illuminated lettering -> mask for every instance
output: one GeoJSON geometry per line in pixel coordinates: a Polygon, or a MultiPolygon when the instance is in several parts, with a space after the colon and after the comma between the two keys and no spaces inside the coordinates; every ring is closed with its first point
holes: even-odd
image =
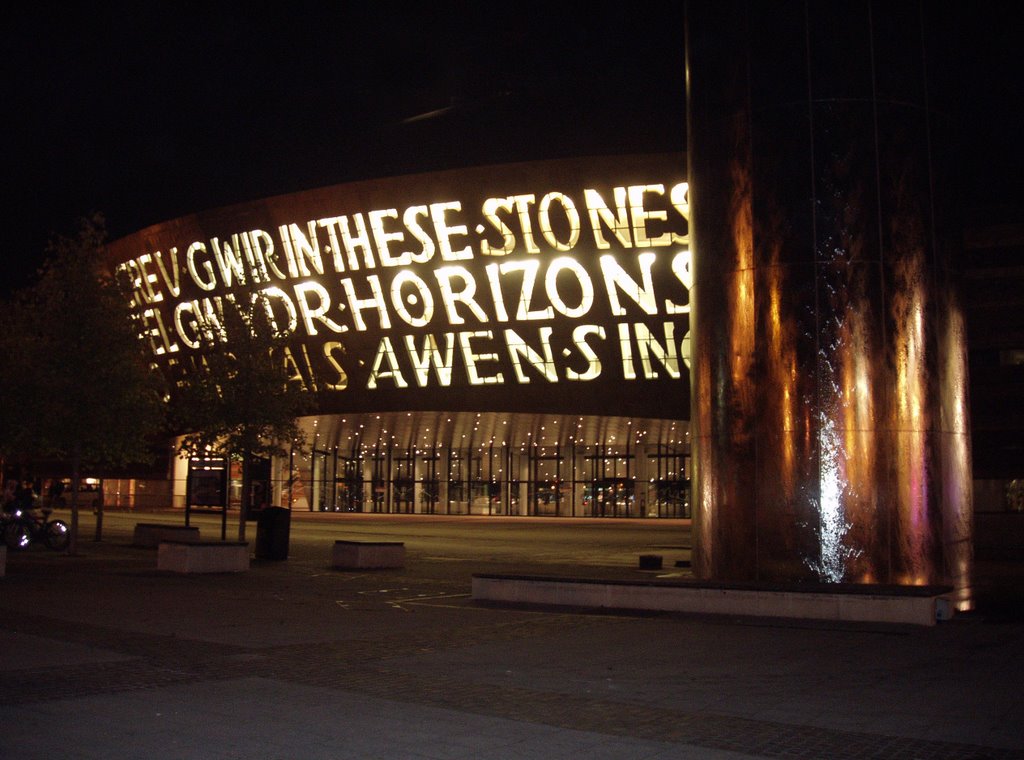
{"type": "Polygon", "coordinates": [[[478,369],[478,364],[482,362],[499,362],[499,355],[493,352],[477,353],[471,345],[474,339],[493,341],[493,333],[489,331],[464,332],[459,332],[459,342],[469,381],[471,385],[487,385],[502,384],[504,380],[503,375],[499,372],[493,375],[482,375],[478,369]]]}
{"type": "MultiPolygon", "coordinates": [[[[353,235],[349,226],[349,217],[343,216],[338,218],[342,241],[347,257],[349,269],[354,270],[361,269],[357,251],[361,250],[363,254],[363,259],[366,269],[375,267],[372,249],[366,223],[361,212],[353,216],[357,232],[353,235]]],[[[339,267],[339,254],[335,252],[335,264],[337,271],[345,271],[339,267]]]]}
{"type": "Polygon", "coordinates": [[[532,224],[529,213],[529,208],[535,201],[535,196],[532,194],[518,195],[512,197],[518,216],[520,228],[527,253],[535,254],[541,252],[535,241],[533,235],[532,224]]]}
{"type": "Polygon", "coordinates": [[[318,334],[313,320],[321,322],[325,327],[335,333],[341,333],[345,331],[343,326],[337,324],[327,316],[331,305],[330,296],[325,287],[314,281],[297,284],[294,289],[299,312],[301,316],[308,335],[313,336],[318,334]],[[308,301],[309,295],[314,295],[319,301],[319,307],[315,309],[310,308],[308,301]]]}
{"type": "Polygon", "coordinates": [[[180,274],[177,257],[178,247],[171,247],[169,256],[172,266],[173,276],[169,275],[164,263],[162,251],[157,251],[154,255],[158,269],[167,288],[171,295],[176,298],[180,295],[180,274]]]}
{"type": "Polygon", "coordinates": [[[324,271],[319,242],[316,233],[316,221],[308,221],[306,235],[297,224],[290,224],[279,228],[289,262],[289,271],[293,277],[310,277],[312,273],[307,263],[311,264],[317,274],[323,275],[324,271]]]}
{"type": "MultiPolygon", "coordinates": [[[[141,237],[147,247],[115,267],[115,276],[131,306],[139,332],[162,366],[179,366],[227,340],[224,309],[234,305],[252,330],[254,314],[265,312],[276,334],[309,336],[309,343],[293,342],[281,356],[291,376],[309,390],[342,391],[354,382],[368,389],[485,386],[595,380],[610,372],[628,380],[674,380],[684,378],[691,346],[687,325],[692,285],[687,182],[632,184],[534,190],[483,199],[470,233],[463,199],[429,203],[382,203],[324,213],[322,219],[289,221],[281,215],[299,207],[271,205],[265,217],[277,220],[265,229],[244,229],[184,245],[184,262],[161,234],[141,237]],[[358,382],[344,367],[358,357],[358,382]],[[344,345],[333,338],[351,332],[344,345]],[[525,323],[545,321],[533,331],[525,323]]],[[[329,197],[334,203],[363,198],[361,192],[329,197]]]]}
{"type": "Polygon", "coordinates": [[[166,353],[179,351],[179,347],[176,342],[172,342],[164,325],[163,318],[160,310],[151,308],[144,311],[141,316],[143,327],[143,334],[148,340],[154,354],[158,356],[166,353]]]}
{"type": "Polygon", "coordinates": [[[584,195],[592,230],[597,248],[602,250],[610,248],[610,244],[603,234],[602,225],[606,226],[624,248],[631,248],[632,244],[626,189],[622,187],[616,187],[613,191],[615,199],[616,213],[611,212],[601,195],[595,189],[584,189],[584,195]]]}
{"type": "Polygon", "coordinates": [[[481,322],[488,322],[487,315],[474,299],[476,288],[475,280],[470,272],[461,266],[449,266],[435,270],[435,275],[440,289],[448,320],[450,325],[463,324],[465,320],[456,312],[455,303],[462,303],[469,307],[472,314],[481,322]],[[457,290],[452,286],[452,279],[462,279],[463,287],[457,290]]]}
{"type": "Polygon", "coordinates": [[[296,308],[288,294],[275,285],[263,289],[252,295],[253,309],[262,304],[269,325],[276,335],[289,335],[296,331],[298,324],[298,316],[296,308]],[[281,313],[282,309],[285,320],[285,326],[282,326],[281,313]]]}
{"type": "Polygon", "coordinates": [[[400,232],[389,232],[384,229],[384,219],[398,219],[397,209],[392,209],[369,212],[370,224],[377,250],[380,263],[382,267],[407,266],[412,262],[411,252],[403,252],[397,256],[393,256],[389,249],[389,243],[404,241],[404,234],[400,232]]]}
{"type": "Polygon", "coordinates": [[[433,297],[426,283],[414,273],[408,270],[403,270],[396,275],[391,284],[391,298],[393,307],[401,319],[413,327],[422,327],[429,323],[433,317],[434,307],[433,297]],[[419,317],[414,317],[407,307],[407,304],[411,306],[422,304],[419,317]],[[409,284],[415,291],[403,295],[403,286],[409,284]]]}
{"type": "Polygon", "coordinates": [[[329,341],[323,344],[323,355],[336,373],[333,382],[325,383],[324,386],[326,390],[333,391],[338,391],[345,390],[348,386],[348,377],[339,360],[334,354],[339,354],[344,355],[345,349],[342,343],[335,341],[329,341]]]}
{"type": "Polygon", "coordinates": [[[369,309],[377,309],[381,329],[390,329],[391,323],[386,307],[386,303],[379,277],[375,275],[369,275],[365,278],[373,293],[373,297],[366,299],[359,299],[355,292],[355,287],[351,278],[342,279],[341,283],[347,296],[348,303],[353,315],[353,320],[358,331],[365,331],[367,327],[362,317],[362,311],[369,309]]]}
{"type": "Polygon", "coordinates": [[[174,312],[174,324],[176,333],[185,345],[191,349],[200,349],[201,325],[196,314],[197,302],[187,300],[176,305],[174,312]]]}
{"type": "Polygon", "coordinates": [[[571,199],[559,192],[550,192],[543,197],[538,207],[539,224],[542,235],[547,243],[557,251],[565,252],[572,250],[578,242],[580,235],[580,217],[575,205],[571,199]],[[550,214],[551,204],[557,201],[561,207],[569,228],[569,239],[564,243],[558,240],[551,225],[550,214]]]}
{"type": "MultiPolygon", "coordinates": [[[[670,191],[670,203],[680,216],[688,221],[690,217],[689,213],[688,184],[684,182],[674,185],[670,191]]],[[[673,244],[680,245],[689,245],[689,232],[685,234],[673,233],[672,238],[673,244]]]]}
{"type": "Polygon", "coordinates": [[[384,336],[381,340],[376,353],[370,375],[367,384],[367,389],[377,389],[379,379],[392,379],[396,388],[407,388],[408,384],[401,372],[398,365],[398,359],[389,336],[384,336]]]}
{"type": "Polygon", "coordinates": [[[522,369],[520,358],[525,358],[530,365],[539,370],[545,379],[553,383],[558,381],[557,374],[550,343],[550,337],[554,328],[547,326],[540,328],[539,333],[543,355],[527,344],[518,333],[510,329],[504,330],[506,342],[518,382],[522,384],[530,384],[530,378],[522,369]]]}
{"type": "Polygon", "coordinates": [[[592,280],[581,264],[571,257],[560,257],[551,262],[547,270],[545,280],[545,289],[554,309],[568,318],[577,319],[586,315],[592,307],[594,300],[594,292],[592,280]],[[559,274],[564,271],[572,272],[580,291],[580,304],[574,308],[568,306],[563,299],[558,287],[559,274]]]}
{"type": "Polygon", "coordinates": [[[252,245],[253,255],[266,269],[271,270],[276,278],[283,281],[287,277],[278,265],[276,252],[273,239],[267,232],[258,229],[251,231],[249,237],[252,245]]]}
{"type": "Polygon", "coordinates": [[[674,324],[666,321],[663,325],[665,340],[664,345],[658,342],[644,323],[637,323],[633,326],[638,346],[645,379],[656,379],[660,376],[651,361],[652,353],[664,367],[671,378],[678,380],[681,376],[674,336],[674,324]]]}
{"type": "Polygon", "coordinates": [[[254,284],[262,284],[270,281],[270,277],[267,269],[267,264],[265,259],[262,254],[262,250],[258,244],[254,245],[252,235],[262,231],[256,230],[249,233],[241,233],[241,240],[242,244],[248,264],[248,269],[254,284]]]}
{"type": "Polygon", "coordinates": [[[672,245],[672,235],[667,231],[654,237],[649,237],[647,224],[649,220],[667,222],[667,212],[663,210],[656,210],[650,211],[645,208],[644,196],[649,193],[653,194],[664,195],[664,185],[660,184],[638,185],[630,186],[627,191],[630,207],[634,243],[638,247],[658,247],[672,245]]]}
{"type": "Polygon", "coordinates": [[[504,295],[501,287],[499,265],[493,263],[486,265],[485,270],[495,308],[496,318],[498,322],[507,322],[509,319],[504,302],[504,295]]]}
{"type": "Polygon", "coordinates": [[[136,260],[131,259],[118,265],[114,270],[115,276],[121,287],[129,293],[129,308],[133,309],[137,306],[142,305],[146,298],[140,293],[141,279],[138,273],[138,266],[136,260]]]}
{"type": "MultiPolygon", "coordinates": [[[[675,276],[688,292],[692,289],[691,253],[687,250],[677,253],[673,258],[671,264],[672,271],[675,276]]],[[[689,313],[690,309],[689,303],[685,304],[677,304],[667,299],[664,304],[666,313],[670,315],[689,313]]]]}
{"type": "Polygon", "coordinates": [[[244,261],[240,252],[239,238],[237,234],[232,236],[231,244],[226,243],[222,246],[218,238],[214,237],[210,240],[214,250],[214,256],[225,287],[232,287],[234,279],[237,279],[239,285],[246,285],[246,278],[244,261]]]}
{"type": "Polygon", "coordinates": [[[514,204],[512,196],[504,198],[490,198],[485,201],[482,208],[485,220],[490,224],[502,235],[504,245],[500,248],[492,247],[486,238],[481,239],[480,246],[481,255],[506,255],[514,251],[516,243],[514,233],[497,214],[500,209],[512,214],[514,204]]]}
{"type": "Polygon", "coordinates": [[[186,255],[186,265],[193,282],[200,288],[205,291],[211,291],[215,289],[216,285],[216,280],[211,262],[208,260],[201,261],[201,269],[197,269],[195,258],[198,253],[208,253],[205,244],[200,241],[196,241],[191,244],[187,250],[186,255]],[[205,278],[201,276],[205,273],[205,278]]]}
{"type": "Polygon", "coordinates": [[[403,214],[403,223],[412,236],[421,244],[421,250],[417,252],[407,251],[402,254],[408,253],[412,261],[416,263],[425,263],[434,257],[436,249],[433,241],[417,220],[418,216],[429,217],[430,213],[427,206],[421,205],[408,207],[403,214]]]}
{"type": "Polygon", "coordinates": [[[435,336],[431,334],[423,336],[421,352],[416,349],[414,337],[410,335],[405,336],[406,347],[415,373],[416,381],[419,387],[427,387],[431,366],[435,370],[439,384],[446,387],[451,385],[454,350],[454,334],[445,332],[446,349],[444,355],[439,350],[435,336]]]}
{"type": "Polygon", "coordinates": [[[446,261],[472,259],[472,248],[468,245],[458,250],[453,250],[451,240],[452,236],[466,236],[468,233],[465,225],[449,226],[445,217],[448,212],[461,212],[462,206],[460,200],[451,202],[430,204],[430,213],[434,226],[442,259],[446,261]]]}
{"type": "Polygon", "coordinates": [[[539,311],[530,309],[535,288],[540,262],[534,259],[514,262],[504,262],[499,266],[499,270],[502,275],[511,272],[522,272],[523,276],[517,310],[516,319],[522,321],[552,319],[554,312],[553,307],[549,306],[539,311]]]}
{"type": "Polygon", "coordinates": [[[614,316],[624,316],[626,311],[619,301],[618,293],[620,291],[638,304],[645,313],[652,315],[657,313],[652,270],[656,255],[650,252],[640,254],[637,259],[641,269],[643,288],[621,267],[613,255],[604,255],[599,258],[611,309],[614,316]]]}
{"type": "Polygon", "coordinates": [[[577,381],[587,381],[595,379],[601,375],[602,366],[598,355],[589,344],[588,337],[595,336],[602,341],[606,339],[606,333],[604,327],[593,325],[581,325],[574,328],[572,336],[573,343],[587,362],[587,367],[582,372],[578,372],[570,366],[566,368],[565,375],[568,380],[577,381]]]}
{"type": "Polygon", "coordinates": [[[308,353],[305,357],[305,374],[301,369],[298,361],[289,347],[285,346],[282,353],[282,362],[289,376],[286,379],[286,383],[299,382],[305,390],[317,391],[316,379],[308,360],[308,353]],[[306,379],[307,373],[310,380],[307,384],[306,379]]]}
{"type": "Polygon", "coordinates": [[[628,380],[635,380],[637,376],[635,370],[632,353],[632,343],[629,330],[629,325],[624,323],[617,324],[620,354],[624,378],[628,380]]]}
{"type": "Polygon", "coordinates": [[[339,237],[339,225],[342,217],[330,217],[317,220],[318,226],[326,231],[328,236],[328,244],[325,249],[332,254],[332,260],[334,271],[338,273],[342,273],[346,271],[345,264],[342,254],[343,246],[339,237]]]}
{"type": "Polygon", "coordinates": [[[163,294],[158,291],[154,291],[153,286],[157,281],[157,276],[155,272],[148,272],[146,266],[152,263],[153,259],[151,255],[147,253],[138,257],[137,262],[139,274],[139,281],[142,287],[142,293],[147,303],[156,303],[163,300],[163,294]]]}

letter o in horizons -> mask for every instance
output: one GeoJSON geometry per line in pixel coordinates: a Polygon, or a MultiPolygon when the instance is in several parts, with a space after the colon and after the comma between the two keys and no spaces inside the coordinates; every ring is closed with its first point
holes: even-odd
{"type": "Polygon", "coordinates": [[[391,298],[393,307],[403,321],[414,327],[422,327],[428,324],[432,319],[434,311],[434,299],[427,285],[424,280],[409,270],[400,270],[391,282],[391,298]],[[420,316],[413,316],[409,310],[407,304],[414,305],[418,302],[422,303],[422,310],[420,316]],[[407,292],[406,285],[411,286],[415,292],[407,292]]]}

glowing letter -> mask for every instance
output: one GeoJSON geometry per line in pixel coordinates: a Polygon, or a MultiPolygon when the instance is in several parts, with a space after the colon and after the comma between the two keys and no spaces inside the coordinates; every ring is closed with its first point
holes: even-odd
{"type": "Polygon", "coordinates": [[[498,209],[512,213],[514,200],[511,196],[506,198],[489,198],[484,203],[482,209],[485,218],[503,237],[503,248],[492,248],[486,239],[481,239],[480,250],[482,255],[505,255],[511,253],[515,248],[515,237],[512,231],[497,214],[498,209]]]}
{"type": "Polygon", "coordinates": [[[403,321],[414,327],[422,327],[429,323],[433,316],[434,303],[433,297],[426,284],[419,276],[407,270],[403,270],[396,275],[391,284],[391,299],[393,307],[403,321]],[[421,313],[420,317],[414,317],[407,308],[407,303],[414,306],[422,301],[421,313]],[[411,284],[417,292],[402,296],[402,287],[407,283],[411,284]]]}
{"type": "Polygon", "coordinates": [[[415,239],[423,246],[419,252],[407,252],[414,263],[424,263],[433,258],[436,249],[433,241],[416,219],[420,216],[429,217],[429,211],[428,206],[412,206],[406,209],[403,215],[403,223],[415,239]]]}
{"type": "Polygon", "coordinates": [[[532,223],[529,214],[529,206],[535,202],[535,197],[532,193],[525,195],[521,195],[513,196],[518,215],[523,238],[527,253],[535,254],[541,252],[536,244],[533,236],[532,223]]]}
{"type": "Polygon", "coordinates": [[[505,337],[509,352],[519,384],[528,384],[531,380],[523,371],[520,361],[520,357],[525,358],[534,368],[538,369],[549,382],[557,382],[558,380],[549,339],[553,329],[549,327],[541,327],[539,333],[542,345],[543,355],[539,353],[529,346],[525,342],[516,332],[510,329],[505,329],[505,337]]]}
{"type": "Polygon", "coordinates": [[[459,333],[460,343],[468,377],[471,385],[480,385],[503,384],[503,377],[500,372],[495,375],[480,376],[476,363],[486,361],[499,361],[499,356],[494,353],[487,353],[479,354],[475,353],[471,345],[471,341],[476,338],[493,340],[493,333],[489,331],[465,332],[459,333]]]}
{"type": "Polygon", "coordinates": [[[388,329],[392,326],[387,312],[385,299],[378,275],[368,275],[366,280],[373,292],[373,298],[361,300],[356,295],[354,286],[351,278],[342,279],[341,283],[345,291],[353,316],[353,320],[357,330],[364,332],[367,328],[362,318],[362,310],[375,308],[378,312],[381,329],[388,329]]]}
{"type": "Polygon", "coordinates": [[[599,358],[596,353],[587,342],[587,335],[596,335],[599,339],[604,340],[606,336],[604,327],[592,325],[579,325],[573,331],[572,338],[574,343],[588,363],[587,369],[580,374],[570,367],[566,368],[566,379],[573,381],[588,381],[596,378],[601,374],[602,366],[599,358]]]}
{"type": "Polygon", "coordinates": [[[545,283],[545,290],[555,310],[567,317],[577,319],[588,313],[594,303],[594,293],[592,280],[581,264],[571,257],[559,257],[553,261],[546,272],[545,283]],[[558,291],[558,275],[563,270],[570,270],[575,276],[581,292],[580,303],[575,309],[567,306],[558,291]]]}
{"type": "MultiPolygon", "coordinates": [[[[679,281],[686,289],[688,293],[692,287],[691,256],[689,250],[685,250],[678,253],[673,257],[671,265],[673,273],[679,281]]],[[[689,303],[685,304],[678,304],[666,299],[665,304],[666,313],[670,315],[689,313],[690,309],[689,303]]]]}
{"type": "Polygon", "coordinates": [[[246,285],[246,279],[243,259],[240,253],[238,234],[232,236],[231,245],[224,243],[223,250],[217,237],[210,239],[214,249],[214,255],[225,287],[231,287],[233,283],[233,276],[237,278],[239,285],[246,285]]]}
{"type": "Polygon", "coordinates": [[[335,333],[340,333],[345,331],[342,326],[337,324],[327,316],[331,305],[330,296],[326,288],[314,281],[297,284],[294,289],[298,306],[307,334],[311,336],[317,335],[317,331],[313,321],[315,319],[319,321],[328,329],[335,333]],[[314,294],[319,300],[319,306],[316,310],[310,308],[307,298],[310,293],[314,294]]]}
{"type": "Polygon", "coordinates": [[[297,267],[297,273],[293,273],[292,277],[311,277],[311,272],[306,263],[307,259],[312,265],[314,270],[321,276],[324,272],[319,242],[316,233],[316,221],[308,221],[307,226],[308,236],[304,234],[297,224],[291,224],[286,227],[282,226],[280,230],[282,239],[285,243],[286,251],[292,254],[294,258],[294,265],[292,265],[290,256],[290,271],[297,267]]]}
{"type": "Polygon", "coordinates": [[[618,328],[620,353],[621,354],[623,373],[625,379],[630,380],[636,379],[636,375],[632,355],[632,345],[629,330],[629,325],[621,323],[617,326],[618,328]]]}
{"type": "Polygon", "coordinates": [[[430,211],[442,258],[446,261],[472,259],[472,251],[469,245],[457,251],[452,250],[450,237],[456,235],[464,236],[468,234],[467,229],[465,225],[448,226],[444,215],[449,211],[461,212],[461,201],[430,204],[430,211]]]}
{"type": "Polygon", "coordinates": [[[340,360],[335,357],[335,351],[344,354],[345,350],[342,343],[334,341],[329,341],[323,344],[323,352],[325,357],[337,374],[334,382],[325,384],[326,390],[333,391],[341,391],[347,388],[348,381],[347,374],[341,365],[340,360]]]}
{"type": "Polygon", "coordinates": [[[446,348],[443,357],[437,345],[436,337],[432,334],[424,335],[422,352],[417,351],[414,338],[411,334],[404,336],[407,350],[415,371],[417,384],[421,387],[426,387],[429,379],[430,366],[433,365],[440,385],[446,387],[451,385],[454,348],[454,334],[445,332],[446,348]]]}
{"type": "Polygon", "coordinates": [[[195,259],[196,253],[206,253],[206,246],[200,241],[196,241],[191,244],[187,250],[186,255],[187,268],[193,280],[198,287],[206,291],[210,291],[214,289],[216,285],[216,280],[211,262],[208,260],[202,261],[201,271],[206,275],[205,279],[201,276],[200,271],[196,269],[196,263],[195,259]]]}
{"type": "Polygon", "coordinates": [[[576,245],[579,239],[581,226],[579,214],[572,200],[560,192],[550,192],[541,199],[538,209],[539,223],[542,235],[547,242],[557,251],[569,251],[576,245]],[[553,201],[558,201],[562,208],[567,220],[569,229],[569,240],[565,243],[558,241],[552,229],[550,221],[550,206],[553,201]]]}
{"type": "Polygon", "coordinates": [[[169,256],[172,266],[173,277],[169,276],[163,262],[163,254],[158,251],[155,255],[156,261],[164,282],[172,296],[178,297],[180,293],[180,275],[177,256],[178,251],[177,247],[171,247],[169,256]]]}
{"type": "Polygon", "coordinates": [[[463,318],[456,313],[455,302],[461,302],[467,305],[480,322],[488,322],[487,315],[473,298],[476,289],[474,277],[463,266],[453,266],[439,268],[434,273],[439,285],[450,325],[464,324],[463,318]],[[451,280],[459,277],[463,282],[463,288],[456,292],[452,287],[451,280]]]}
{"type": "Polygon", "coordinates": [[[411,256],[410,252],[404,252],[396,257],[391,254],[388,247],[389,242],[398,242],[404,240],[404,234],[400,232],[387,232],[384,228],[384,218],[398,219],[397,209],[392,209],[373,211],[369,212],[371,230],[376,244],[380,265],[384,267],[399,266],[408,266],[411,262],[411,256]]]}
{"type": "Polygon", "coordinates": [[[653,368],[650,356],[654,354],[665,368],[671,378],[677,379],[681,377],[674,336],[674,323],[665,321],[664,325],[665,337],[665,345],[663,346],[656,341],[645,324],[637,322],[634,327],[645,377],[647,379],[655,379],[659,377],[658,371],[653,368]]]}
{"type": "Polygon", "coordinates": [[[523,261],[505,262],[500,265],[499,270],[502,275],[511,272],[522,271],[523,277],[516,319],[522,321],[551,319],[554,314],[553,307],[549,306],[541,310],[530,310],[540,262],[536,259],[523,261]]]}
{"type": "Polygon", "coordinates": [[[616,316],[624,316],[627,312],[620,304],[618,294],[619,289],[640,306],[645,313],[653,315],[657,312],[651,267],[656,259],[655,253],[642,253],[637,258],[641,271],[643,285],[642,289],[611,255],[600,256],[600,262],[612,313],[616,316]]]}
{"type": "Polygon", "coordinates": [[[644,208],[644,194],[649,193],[655,193],[659,195],[664,195],[664,186],[660,184],[652,185],[635,185],[628,188],[634,240],[637,247],[658,247],[670,245],[672,241],[671,233],[667,231],[653,238],[649,238],[647,234],[647,220],[667,221],[667,214],[666,210],[648,211],[644,208]]]}
{"type": "Polygon", "coordinates": [[[597,249],[607,249],[611,246],[604,236],[601,228],[602,222],[609,227],[621,245],[625,248],[632,248],[628,211],[626,204],[626,188],[617,186],[614,190],[617,216],[613,215],[598,192],[592,189],[584,189],[584,195],[597,249]]]}
{"type": "Polygon", "coordinates": [[[393,346],[389,337],[385,336],[380,342],[367,385],[368,389],[376,389],[378,378],[393,378],[396,388],[406,388],[408,385],[401,373],[393,346]],[[380,369],[386,360],[388,369],[380,369]]]}
{"type": "Polygon", "coordinates": [[[338,218],[343,244],[347,254],[349,269],[354,270],[360,269],[360,264],[356,252],[360,248],[363,252],[365,266],[372,269],[375,265],[370,240],[365,221],[361,212],[353,216],[356,228],[356,235],[351,234],[348,217],[344,216],[338,218]]]}
{"type": "MultiPolygon", "coordinates": [[[[689,213],[688,184],[684,182],[673,186],[670,191],[670,202],[675,209],[682,217],[688,221],[690,217],[689,213]]],[[[687,231],[687,234],[679,234],[673,233],[672,238],[673,244],[680,245],[689,245],[689,235],[687,231]]]]}

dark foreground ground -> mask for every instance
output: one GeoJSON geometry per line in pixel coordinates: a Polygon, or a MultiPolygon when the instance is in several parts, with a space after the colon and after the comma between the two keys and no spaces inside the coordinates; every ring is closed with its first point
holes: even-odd
{"type": "MultiPolygon", "coordinates": [[[[156,572],[156,550],[130,546],[134,522],[182,521],[181,514],[108,514],[102,543],[83,540],[74,558],[36,549],[8,555],[6,577],[0,580],[0,758],[573,758],[910,758],[1024,758],[1024,565],[1011,563],[978,565],[978,610],[930,628],[482,607],[468,597],[473,572],[513,572],[646,578],[684,575],[674,564],[689,557],[689,526],[682,522],[494,519],[294,515],[288,561],[255,561],[249,573],[184,577],[156,572]],[[334,539],[402,540],[408,557],[403,570],[343,572],[328,567],[334,539]],[[639,571],[639,554],[662,554],[664,571],[639,571]]],[[[219,521],[198,517],[204,539],[220,537],[219,521]]],[[[83,514],[82,539],[92,538],[92,515],[83,514]]]]}

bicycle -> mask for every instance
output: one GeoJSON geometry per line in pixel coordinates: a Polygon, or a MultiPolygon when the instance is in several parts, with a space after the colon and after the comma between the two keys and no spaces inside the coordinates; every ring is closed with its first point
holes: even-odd
{"type": "Polygon", "coordinates": [[[18,508],[5,516],[3,528],[3,539],[9,548],[17,550],[28,548],[32,543],[41,541],[49,549],[57,551],[65,549],[70,541],[70,531],[64,520],[50,520],[51,509],[43,509],[41,515],[36,515],[22,509],[18,508]]]}

